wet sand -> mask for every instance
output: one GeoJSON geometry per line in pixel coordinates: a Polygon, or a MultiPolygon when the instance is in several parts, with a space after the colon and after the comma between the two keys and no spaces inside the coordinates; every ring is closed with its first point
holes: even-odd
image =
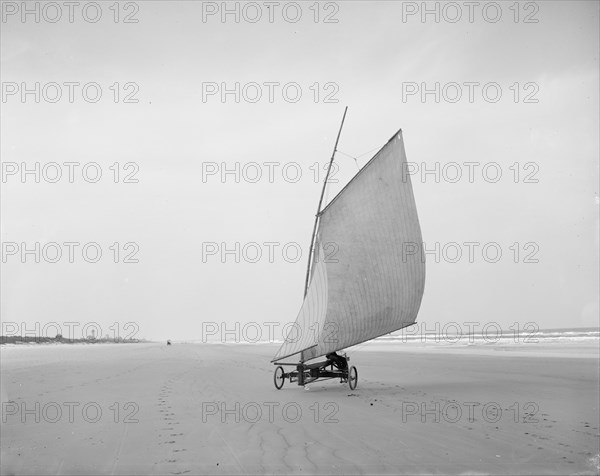
{"type": "Polygon", "coordinates": [[[598,350],[594,345],[514,348],[435,348],[411,345],[367,345],[349,354],[360,375],[357,390],[332,379],[302,388],[287,382],[279,392],[273,385],[273,367],[269,362],[277,345],[154,344],[44,345],[2,346],[1,353],[1,396],[2,403],[1,474],[504,474],[599,474],[598,350]]]}

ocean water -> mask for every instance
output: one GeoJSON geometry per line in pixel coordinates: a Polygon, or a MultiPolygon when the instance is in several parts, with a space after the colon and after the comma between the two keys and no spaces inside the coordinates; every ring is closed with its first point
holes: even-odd
{"type": "MultiPolygon", "coordinates": [[[[539,329],[532,323],[507,329],[503,329],[495,323],[488,323],[484,324],[470,323],[460,325],[456,323],[436,326],[419,322],[415,325],[378,338],[370,342],[381,344],[392,343],[444,345],[500,345],[523,344],[543,344],[576,342],[600,342],[600,328],[596,327],[580,328],[539,329]]],[[[282,344],[284,340],[283,336],[277,335],[271,339],[246,339],[244,335],[231,335],[221,336],[217,334],[209,336],[204,339],[191,339],[179,342],[213,344],[282,344]]]]}
{"type": "Polygon", "coordinates": [[[522,326],[517,326],[507,329],[502,329],[498,326],[489,324],[477,326],[475,322],[468,325],[448,325],[428,328],[424,323],[420,325],[416,325],[381,337],[375,340],[380,343],[390,342],[397,343],[439,344],[488,345],[533,344],[543,344],[577,342],[592,342],[600,340],[600,327],[573,328],[539,329],[533,322],[522,326]]]}

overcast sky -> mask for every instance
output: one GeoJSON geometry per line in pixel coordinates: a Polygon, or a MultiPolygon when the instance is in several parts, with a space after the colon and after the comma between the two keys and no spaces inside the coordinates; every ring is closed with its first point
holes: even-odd
{"type": "Polygon", "coordinates": [[[69,22],[69,9],[61,1],[62,17],[56,7],[30,1],[33,12],[22,18],[21,2],[4,2],[1,29],[2,240],[3,246],[1,315],[3,323],[99,323],[105,335],[114,321],[125,336],[125,322],[137,323],[136,338],[202,339],[202,323],[292,322],[301,306],[308,245],[325,165],[329,158],[345,105],[350,106],[336,157],[338,168],[326,195],[330,199],[398,129],[402,128],[424,240],[428,249],[425,293],[418,322],[497,322],[502,328],[534,321],[539,328],[598,326],[599,2],[544,1],[519,4],[480,2],[472,12],[459,1],[461,19],[452,23],[459,10],[430,2],[440,14],[421,17],[420,2],[282,2],[275,6],[238,4],[239,14],[221,17],[221,3],[144,1],[121,4],[117,23],[112,2],[100,3],[101,19],[92,23],[99,10],[83,1],[69,22]],[[22,243],[32,249],[54,242],[61,244],[62,258],[54,264],[55,247],[21,257],[22,243]],[[82,245],[92,242],[103,250],[96,264],[82,258],[82,245]],[[32,171],[39,164],[40,184],[32,173],[21,177],[23,163],[32,171]],[[239,264],[234,253],[221,255],[223,243],[232,251],[239,242],[239,264]],[[53,184],[56,169],[47,163],[61,163],[62,178],[53,184]],[[433,90],[437,81],[441,93],[421,96],[423,86],[433,90]],[[233,90],[238,82],[241,94],[220,95],[224,86],[233,90]],[[70,264],[66,242],[78,242],[70,264]],[[97,162],[103,177],[91,184],[98,167],[83,165],[97,162]],[[65,162],[75,162],[73,184],[65,162]],[[240,174],[220,175],[224,165],[240,174]],[[438,168],[440,177],[420,172],[438,168]],[[475,252],[471,263],[467,242],[475,252]],[[252,264],[258,248],[263,256],[252,264]],[[497,248],[503,255],[493,264],[497,248]],[[299,245],[303,256],[294,260],[299,245]]]}

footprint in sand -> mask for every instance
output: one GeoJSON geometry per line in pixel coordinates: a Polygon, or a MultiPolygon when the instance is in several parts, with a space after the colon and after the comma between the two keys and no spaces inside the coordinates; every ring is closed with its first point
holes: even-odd
{"type": "MultiPolygon", "coordinates": [[[[164,385],[159,393],[158,406],[163,421],[168,422],[166,427],[160,428],[161,431],[174,431],[174,425],[179,425],[180,421],[176,421],[176,413],[172,411],[172,406],[168,404],[170,395],[174,392],[171,386],[173,380],[169,380],[166,385],[164,385]]],[[[168,434],[171,439],[165,441],[159,442],[159,445],[173,445],[177,444],[177,438],[184,435],[182,431],[178,433],[170,433],[168,434]]],[[[185,448],[176,448],[170,447],[169,451],[171,458],[176,453],[187,451],[185,448]]],[[[183,470],[185,471],[174,472],[170,472],[170,474],[185,474],[190,472],[190,470],[183,470]]],[[[162,460],[163,462],[176,463],[176,459],[172,458],[167,460],[162,460]]],[[[163,433],[159,433],[158,438],[164,438],[163,433]]]]}

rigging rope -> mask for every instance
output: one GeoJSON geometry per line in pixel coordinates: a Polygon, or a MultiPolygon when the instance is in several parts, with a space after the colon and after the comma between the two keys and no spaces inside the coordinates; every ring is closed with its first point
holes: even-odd
{"type": "Polygon", "coordinates": [[[360,170],[360,168],[358,164],[358,159],[379,149],[379,147],[376,147],[366,152],[355,157],[342,151],[338,149],[337,151],[346,156],[353,159],[355,162],[359,170],[360,170]]]}
{"type": "MultiPolygon", "coordinates": [[[[339,153],[354,160],[357,167],[357,170],[360,171],[360,167],[358,163],[358,159],[379,149],[379,147],[376,147],[366,152],[355,157],[342,151],[338,149],[336,149],[335,153],[339,153]]],[[[329,188],[327,183],[325,186],[325,191],[324,202],[326,203],[328,202],[329,192],[329,188]]]]}

